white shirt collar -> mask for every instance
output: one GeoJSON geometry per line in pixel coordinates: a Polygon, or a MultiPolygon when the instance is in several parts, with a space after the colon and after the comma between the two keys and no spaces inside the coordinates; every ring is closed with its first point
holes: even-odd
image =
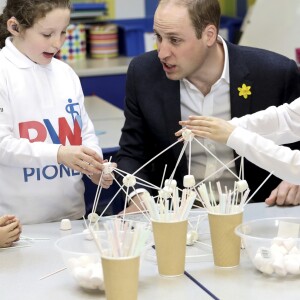
{"type": "MultiPolygon", "coordinates": [[[[225,82],[229,84],[230,83],[229,70],[229,63],[228,50],[227,45],[223,38],[219,35],[218,34],[217,42],[223,45],[224,53],[224,63],[223,70],[221,76],[217,81],[215,84],[221,80],[225,80],[225,82]]],[[[182,79],[182,80],[185,85],[192,89],[195,88],[193,84],[188,80],[185,78],[182,79]]]]}
{"type": "Polygon", "coordinates": [[[228,50],[227,45],[223,38],[219,35],[218,36],[217,42],[220,43],[222,43],[224,52],[224,65],[222,74],[220,78],[220,79],[224,79],[228,84],[230,83],[229,70],[229,61],[228,50]]]}
{"type": "Polygon", "coordinates": [[[18,50],[13,44],[12,41],[12,37],[8,37],[5,41],[5,46],[1,51],[8,60],[13,64],[19,68],[31,68],[35,66],[38,66],[43,68],[52,69],[51,62],[47,65],[43,65],[37,64],[31,60],[25,55],[18,50]]]}

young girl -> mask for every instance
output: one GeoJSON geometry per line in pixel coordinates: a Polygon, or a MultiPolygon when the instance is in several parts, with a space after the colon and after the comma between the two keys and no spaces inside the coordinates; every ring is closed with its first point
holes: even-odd
{"type": "MultiPolygon", "coordinates": [[[[70,2],[66,0],[8,0],[0,19],[0,40],[3,48],[0,52],[0,180],[1,184],[0,195],[0,215],[11,213],[17,214],[23,224],[58,221],[63,218],[76,219],[80,218],[85,214],[84,199],[84,186],[81,173],[90,175],[94,183],[98,183],[103,167],[102,153],[91,121],[88,116],[84,107],[84,98],[79,78],[68,65],[54,58],[64,42],[66,31],[70,18],[70,2]]],[[[112,183],[112,176],[104,175],[101,185],[106,188],[112,183]]]]}
{"type": "Polygon", "coordinates": [[[21,233],[21,226],[19,221],[15,216],[11,215],[5,215],[1,217],[0,218],[0,248],[4,247],[8,247],[12,246],[13,242],[18,241],[21,233]]]}
{"type": "MultiPolygon", "coordinates": [[[[300,98],[298,98],[291,103],[282,105],[278,107],[271,106],[265,110],[239,118],[234,118],[230,121],[226,121],[215,117],[194,116],[190,116],[188,120],[178,122],[183,126],[191,130],[197,136],[210,139],[218,142],[226,144],[233,149],[240,155],[262,168],[274,173],[278,177],[289,182],[296,184],[300,184],[300,150],[292,150],[288,147],[279,145],[284,144],[292,143],[300,140],[300,98]]],[[[300,205],[298,195],[291,195],[290,203],[286,204],[300,205]]],[[[179,137],[183,131],[178,131],[175,135],[179,137]]]]}

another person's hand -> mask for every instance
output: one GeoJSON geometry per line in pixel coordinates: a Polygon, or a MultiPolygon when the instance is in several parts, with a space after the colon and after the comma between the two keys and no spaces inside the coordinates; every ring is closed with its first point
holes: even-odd
{"type": "MultiPolygon", "coordinates": [[[[99,174],[94,174],[88,177],[92,180],[92,182],[98,185],[99,183],[100,177],[101,179],[100,186],[103,188],[108,189],[112,184],[114,179],[114,175],[113,173],[103,174],[104,175],[100,174],[103,172],[104,166],[103,164],[101,167],[101,173],[99,174]]],[[[117,167],[116,163],[112,163],[112,168],[116,168],[117,167]]],[[[104,162],[106,162],[105,160],[104,162]]]]}
{"type": "Polygon", "coordinates": [[[19,240],[22,231],[21,227],[20,222],[15,216],[11,215],[7,215],[0,217],[0,247],[10,247],[13,243],[14,242],[19,240]]]}
{"type": "Polygon", "coordinates": [[[57,158],[58,163],[63,164],[72,169],[80,172],[87,175],[101,174],[103,160],[97,152],[87,147],[83,146],[60,146],[58,151],[57,158]]]}
{"type": "MultiPolygon", "coordinates": [[[[145,210],[144,206],[143,206],[141,197],[142,193],[138,194],[133,197],[132,198],[128,206],[125,210],[125,214],[130,213],[137,213],[145,210]]],[[[118,214],[124,214],[124,211],[122,211],[118,214]]]]}
{"type": "MultiPolygon", "coordinates": [[[[193,132],[197,136],[210,139],[218,142],[226,144],[229,137],[235,127],[228,122],[222,119],[214,117],[196,116],[190,116],[188,120],[178,122],[180,125],[185,127],[193,132]]],[[[174,134],[178,137],[182,135],[182,130],[180,130],[174,134]]]]}
{"type": "Polygon", "coordinates": [[[273,190],[270,195],[265,201],[266,204],[270,206],[275,205],[283,206],[286,205],[299,205],[300,203],[300,186],[298,185],[291,184],[285,181],[282,181],[278,186],[278,187],[273,190]]]}

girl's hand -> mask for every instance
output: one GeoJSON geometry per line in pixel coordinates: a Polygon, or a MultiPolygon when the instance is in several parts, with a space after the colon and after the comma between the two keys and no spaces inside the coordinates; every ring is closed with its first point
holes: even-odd
{"type": "Polygon", "coordinates": [[[14,242],[19,240],[21,232],[22,232],[21,227],[19,220],[15,218],[16,217],[9,215],[7,215],[0,218],[0,247],[10,247],[13,243],[14,242]]]}
{"type": "MultiPolygon", "coordinates": [[[[218,142],[226,144],[229,137],[235,127],[225,120],[213,117],[195,116],[190,116],[188,120],[179,122],[180,125],[185,127],[193,132],[197,136],[210,139],[218,142]]],[[[183,129],[176,132],[175,135],[181,137],[183,129]]]]}

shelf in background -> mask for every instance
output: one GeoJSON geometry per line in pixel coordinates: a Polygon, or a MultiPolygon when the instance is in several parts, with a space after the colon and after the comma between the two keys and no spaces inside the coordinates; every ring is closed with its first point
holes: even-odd
{"type": "Polygon", "coordinates": [[[73,3],[72,6],[71,19],[80,19],[82,22],[84,18],[84,21],[89,21],[90,18],[95,18],[106,15],[107,13],[107,8],[105,3],[73,3]]]}

